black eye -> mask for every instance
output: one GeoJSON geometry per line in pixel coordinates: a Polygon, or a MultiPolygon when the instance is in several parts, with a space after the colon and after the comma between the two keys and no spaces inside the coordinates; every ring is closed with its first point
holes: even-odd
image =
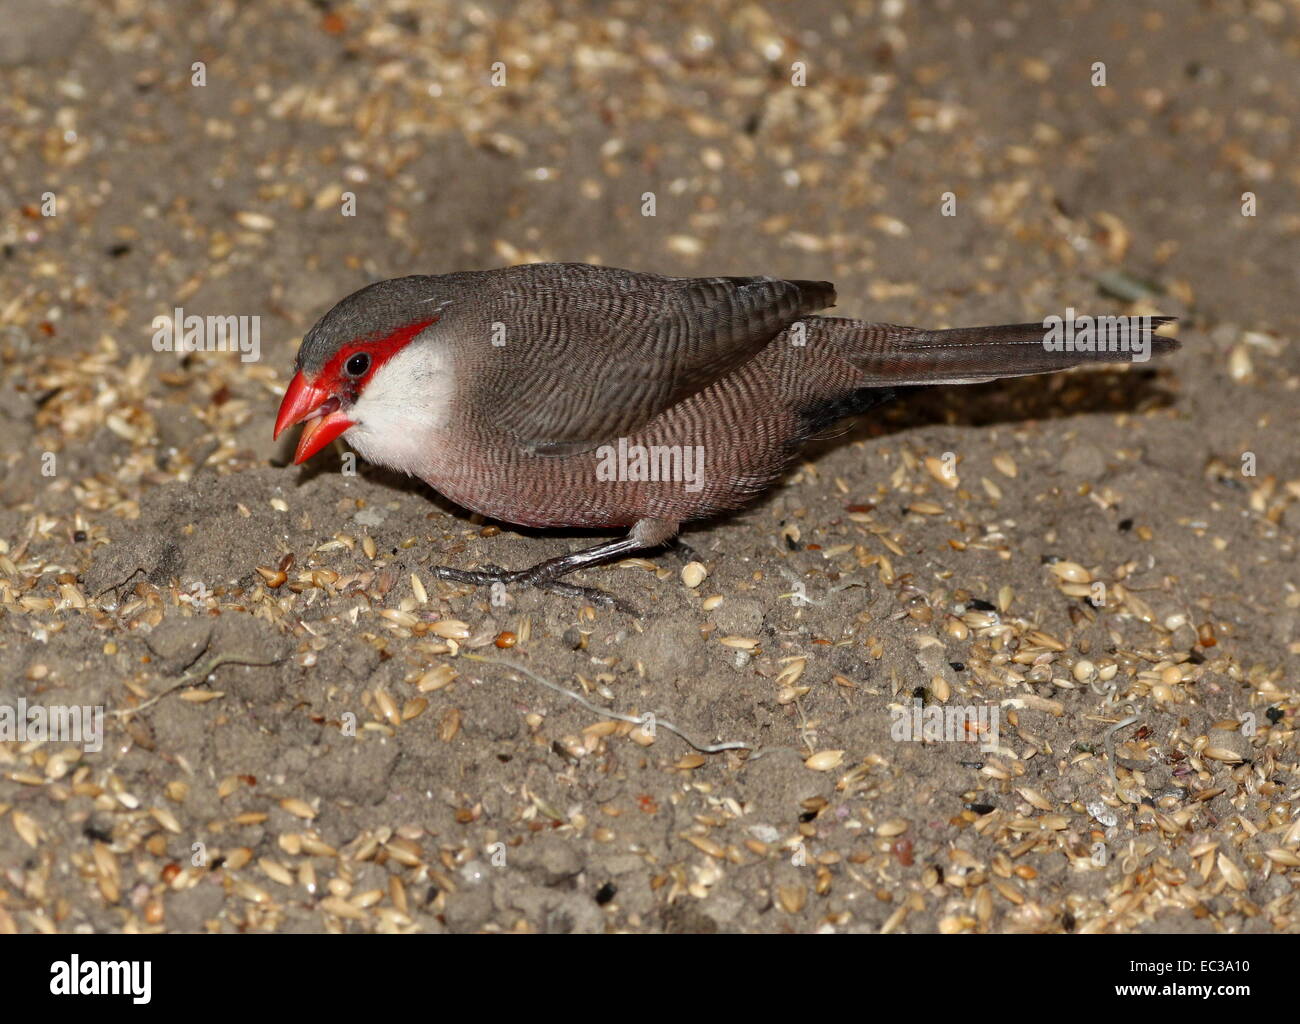
{"type": "Polygon", "coordinates": [[[371,360],[369,354],[363,352],[359,352],[351,356],[347,361],[345,365],[345,370],[350,376],[359,377],[365,374],[369,368],[371,360]]]}

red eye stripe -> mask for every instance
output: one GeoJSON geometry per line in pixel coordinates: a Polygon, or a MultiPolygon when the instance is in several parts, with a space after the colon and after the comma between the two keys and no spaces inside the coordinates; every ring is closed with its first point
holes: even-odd
{"type": "Polygon", "coordinates": [[[439,317],[432,317],[402,327],[386,336],[374,340],[354,342],[342,346],[322,369],[317,378],[317,386],[328,386],[332,392],[341,386],[354,388],[371,377],[383,364],[403,348],[426,328],[437,321],[439,317]],[[347,375],[343,369],[348,359],[359,352],[366,352],[372,359],[366,374],[359,378],[353,378],[347,375]]]}

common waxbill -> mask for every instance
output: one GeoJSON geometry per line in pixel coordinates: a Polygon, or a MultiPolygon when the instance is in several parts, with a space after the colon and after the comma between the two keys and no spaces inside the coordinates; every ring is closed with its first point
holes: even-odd
{"type": "Polygon", "coordinates": [[[493,519],[530,527],[630,528],[627,536],[511,573],[491,566],[477,572],[435,566],[438,578],[475,584],[516,584],[608,598],[557,579],[578,569],[666,543],[684,523],[741,508],[778,478],[807,440],[839,419],[873,407],[898,386],[972,383],[1064,369],[1085,362],[1126,362],[1177,349],[1178,340],[1151,333],[1170,318],[1145,318],[1118,346],[1053,344],[1043,323],[935,330],[812,315],[836,302],[832,283],[759,277],[676,278],[580,264],[536,264],[488,271],[398,278],[370,285],[341,300],[306,333],[276,422],[275,437],[293,424],[304,424],[293,461],[301,463],[341,436],[366,459],[418,477],[457,503],[493,519]]]}

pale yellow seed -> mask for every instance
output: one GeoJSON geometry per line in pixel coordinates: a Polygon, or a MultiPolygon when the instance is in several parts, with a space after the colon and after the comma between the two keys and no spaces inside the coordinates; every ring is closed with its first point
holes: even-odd
{"type": "Polygon", "coordinates": [[[703,564],[697,561],[691,561],[681,569],[681,578],[685,586],[690,589],[695,589],[703,582],[707,575],[707,570],[703,564]]]}
{"type": "Polygon", "coordinates": [[[417,690],[422,693],[429,693],[443,688],[451,683],[459,675],[452,666],[443,664],[422,674],[417,681],[417,690]]]}
{"type": "Polygon", "coordinates": [[[959,483],[959,479],[955,467],[955,463],[951,460],[946,460],[932,456],[925,458],[925,466],[930,475],[947,489],[956,489],[959,483]]]}
{"type": "Polygon", "coordinates": [[[1093,578],[1090,572],[1079,563],[1068,561],[1061,561],[1050,565],[1050,571],[1060,579],[1070,583],[1090,583],[1093,578]]]}
{"type": "Polygon", "coordinates": [[[805,886],[795,885],[777,886],[778,903],[785,911],[793,915],[801,912],[806,903],[807,893],[805,886]]]}
{"type": "Polygon", "coordinates": [[[843,760],[844,750],[824,750],[814,754],[805,761],[805,766],[815,771],[828,771],[840,765],[843,760]]]}
{"type": "Polygon", "coordinates": [[[285,798],[280,801],[280,807],[287,812],[298,817],[308,820],[314,819],[318,813],[305,801],[298,798],[285,798]]]}
{"type": "Polygon", "coordinates": [[[1217,856],[1216,860],[1220,873],[1228,884],[1233,888],[1239,891],[1245,891],[1247,887],[1247,880],[1239,867],[1221,851],[1217,856]]]}
{"type": "Polygon", "coordinates": [[[939,515],[943,513],[943,506],[935,502],[924,500],[911,503],[906,509],[910,512],[925,515],[939,515]]]}

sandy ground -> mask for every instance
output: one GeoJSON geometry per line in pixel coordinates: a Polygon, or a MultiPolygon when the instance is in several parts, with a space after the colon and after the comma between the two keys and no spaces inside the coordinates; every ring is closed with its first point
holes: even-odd
{"type": "Polygon", "coordinates": [[[802,4],[82,3],[0,0],[0,705],[104,707],[103,749],[30,737],[0,741],[0,931],[1300,931],[1300,780],[1296,773],[1300,447],[1295,444],[1300,156],[1295,3],[802,4]],[[341,296],[375,279],[539,260],[584,260],[675,274],[758,273],[836,281],[843,315],[930,326],[1014,322],[1079,311],[1177,314],[1184,350],[1159,365],[918,393],[816,445],[783,484],[745,514],[686,533],[708,576],[688,588],[677,551],[583,575],[641,610],[638,617],[524,590],[498,608],[481,592],[434,582],[428,564],[523,566],[590,541],[474,520],[426,488],[332,453],[295,469],[270,431],[300,335],[341,296]],[[260,356],[155,353],[152,320],[178,307],[202,315],[260,315],[260,356]],[[900,717],[971,707],[998,715],[943,739],[905,738],[900,717]],[[655,714],[700,744],[745,743],[750,749],[702,754],[661,725],[651,737],[548,688],[539,679],[624,715],[655,714]]]}

